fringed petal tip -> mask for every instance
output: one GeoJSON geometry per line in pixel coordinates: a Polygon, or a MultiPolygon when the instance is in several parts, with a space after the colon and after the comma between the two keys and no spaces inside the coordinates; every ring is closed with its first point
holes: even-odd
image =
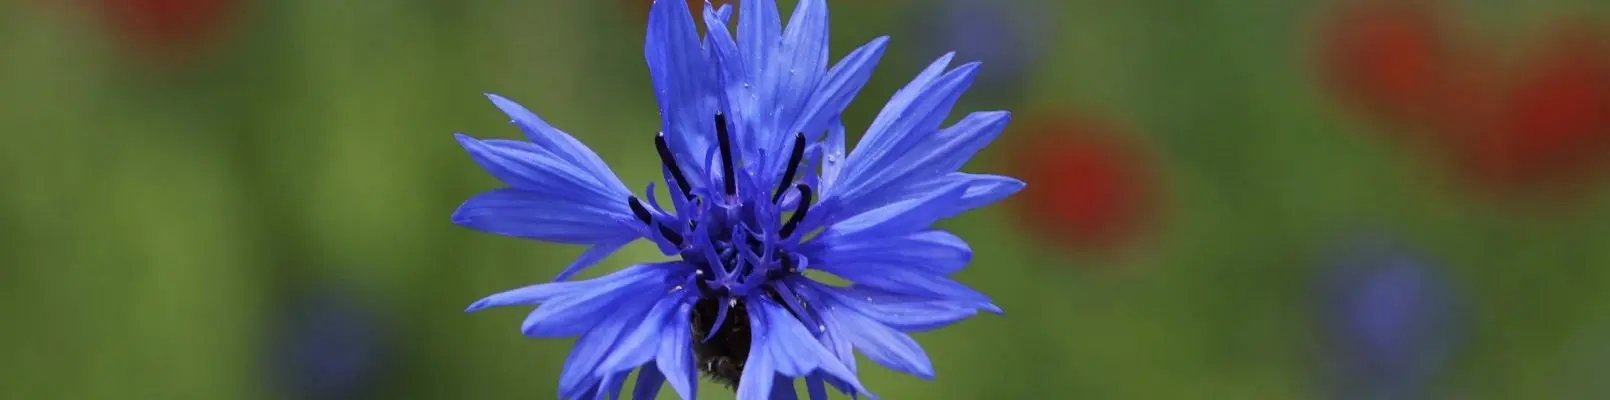
{"type": "Polygon", "coordinates": [[[479,300],[478,300],[466,307],[464,311],[466,313],[471,313],[476,312],[482,310],[491,306],[491,300],[488,298],[484,298],[479,300]]]}
{"type": "Polygon", "coordinates": [[[980,308],[990,313],[997,315],[1004,316],[1004,310],[996,304],[992,303],[985,303],[980,305],[980,308]]]}

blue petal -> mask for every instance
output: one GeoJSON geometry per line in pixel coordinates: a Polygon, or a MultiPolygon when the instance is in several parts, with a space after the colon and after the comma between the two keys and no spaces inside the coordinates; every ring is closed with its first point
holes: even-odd
{"type": "Polygon", "coordinates": [[[749,358],[745,365],[745,373],[739,384],[739,399],[760,399],[769,394],[773,383],[772,371],[787,377],[804,377],[818,371],[847,384],[856,393],[867,393],[851,370],[846,367],[827,349],[785,308],[767,299],[757,299],[749,302],[748,312],[751,320],[752,334],[755,339],[749,358]]]}
{"type": "Polygon", "coordinates": [[[781,23],[777,6],[773,0],[749,0],[744,3],[744,13],[739,16],[738,29],[738,41],[747,64],[758,70],[766,67],[771,58],[772,52],[780,39],[781,23]]]}
{"type": "Polygon", "coordinates": [[[909,198],[891,203],[848,217],[830,226],[814,240],[852,240],[883,235],[901,235],[925,229],[944,216],[941,212],[948,209],[949,205],[961,199],[968,187],[962,183],[952,183],[929,191],[912,194],[909,198]]]}
{"type": "Polygon", "coordinates": [[[611,243],[634,238],[639,234],[619,221],[632,219],[629,209],[618,209],[613,205],[621,201],[605,203],[581,201],[516,189],[497,189],[476,195],[465,201],[451,216],[451,220],[456,224],[479,231],[500,235],[569,244],[592,244],[611,243]]]}
{"type": "Polygon", "coordinates": [[[683,299],[673,296],[661,297],[659,302],[642,318],[641,322],[631,329],[619,339],[619,344],[603,362],[599,368],[604,371],[614,371],[627,370],[646,363],[652,360],[658,352],[660,343],[658,335],[662,334],[667,317],[683,303],[683,299]]]}
{"type": "Polygon", "coordinates": [[[582,290],[596,283],[592,281],[582,281],[578,282],[561,282],[537,284],[494,294],[473,303],[464,311],[469,312],[475,312],[486,308],[516,305],[535,305],[562,294],[577,290],[582,290]]]}
{"type": "Polygon", "coordinates": [[[678,269],[672,266],[677,263],[661,263],[635,266],[612,274],[608,277],[595,279],[598,283],[582,290],[575,290],[550,298],[529,314],[522,326],[522,333],[532,337],[558,337],[578,335],[618,312],[613,310],[623,307],[642,307],[645,313],[668,288],[665,283],[667,276],[678,269]]]}
{"type": "Polygon", "coordinates": [[[558,390],[560,397],[578,397],[600,381],[599,374],[598,367],[610,350],[616,346],[619,338],[630,326],[638,322],[652,304],[645,304],[641,302],[619,302],[603,311],[594,311],[593,318],[603,318],[596,325],[592,326],[578,339],[566,361],[560,375],[558,390]]]}
{"type": "Polygon", "coordinates": [[[793,379],[779,375],[773,377],[771,396],[769,396],[769,400],[798,400],[798,398],[793,379]]]}
{"type": "Polygon", "coordinates": [[[692,305],[684,303],[674,310],[666,320],[661,335],[656,360],[658,369],[682,399],[697,399],[697,371],[693,358],[690,335],[690,316],[692,305]]]}
{"type": "MultiPolygon", "coordinates": [[[[772,386],[776,375],[772,371],[774,370],[771,352],[763,351],[756,351],[752,348],[750,353],[744,364],[744,371],[741,375],[739,384],[736,390],[736,400],[767,400],[772,393],[772,386]]],[[[757,338],[761,336],[762,328],[756,328],[753,332],[757,338]]]]}
{"type": "Polygon", "coordinates": [[[943,327],[973,316],[979,308],[998,313],[1000,309],[993,306],[928,296],[917,296],[861,286],[852,286],[843,288],[820,285],[810,285],[805,288],[821,304],[831,304],[860,311],[864,315],[892,328],[904,332],[921,332],[943,327]]]}
{"type": "Polygon", "coordinates": [[[846,108],[868,81],[879,62],[888,42],[889,38],[885,36],[876,38],[851,52],[832,68],[813,91],[811,97],[796,116],[785,125],[785,132],[805,132],[812,141],[818,138],[819,133],[824,131],[829,121],[837,117],[846,108]]]}
{"type": "Polygon", "coordinates": [[[956,124],[933,135],[912,135],[916,140],[910,151],[889,155],[893,158],[886,164],[889,168],[880,168],[863,175],[863,179],[857,183],[868,187],[884,189],[912,182],[926,181],[958,170],[979,151],[995,139],[1010,121],[1010,113],[998,111],[972,113],[956,124]]]}
{"type": "Polygon", "coordinates": [[[664,264],[642,264],[628,267],[614,273],[592,279],[581,281],[544,283],[532,285],[495,294],[477,301],[467,308],[465,312],[472,312],[491,307],[519,305],[535,305],[547,302],[555,298],[572,296],[577,293],[593,291],[601,287],[613,287],[643,280],[658,270],[664,270],[664,264]]]}
{"type": "Polygon", "coordinates": [[[742,156],[749,160],[758,156],[760,149],[754,145],[755,136],[770,130],[757,128],[756,118],[760,116],[756,104],[757,98],[753,88],[750,68],[740,54],[738,46],[725,25],[721,24],[713,13],[707,12],[704,17],[708,27],[707,36],[709,51],[714,68],[719,108],[725,112],[727,121],[734,125],[733,146],[743,152],[742,156]]]}
{"type": "MultiPolygon", "coordinates": [[[[778,121],[794,121],[812,90],[816,88],[827,67],[828,12],[824,0],[801,0],[797,5],[783,34],[779,45],[760,82],[763,88],[762,93],[771,96],[778,121]]],[[[777,143],[793,135],[794,131],[770,130],[771,140],[764,143],[777,143]]]]}
{"type": "Polygon", "coordinates": [[[659,393],[661,387],[665,381],[665,376],[656,368],[649,366],[644,366],[638,370],[637,380],[635,381],[632,399],[637,400],[655,400],[659,393]]]}
{"type": "Polygon", "coordinates": [[[511,118],[511,122],[520,127],[526,134],[530,142],[557,157],[590,173],[600,183],[619,187],[610,188],[616,191],[626,191],[626,188],[597,154],[573,137],[555,128],[524,107],[513,101],[495,94],[489,93],[485,95],[501,110],[511,118]]]}
{"type": "Polygon", "coordinates": [[[919,266],[905,264],[884,262],[856,262],[852,263],[818,265],[817,269],[834,275],[857,284],[896,293],[962,302],[985,308],[994,308],[988,296],[942,275],[926,270],[919,266]]]}
{"type": "Polygon", "coordinates": [[[600,400],[621,399],[620,392],[621,394],[626,378],[629,376],[630,370],[609,374],[602,379],[597,385],[598,389],[590,389],[589,392],[594,394],[593,400],[600,400]]]}
{"type": "Polygon", "coordinates": [[[589,248],[554,278],[555,281],[561,281],[566,280],[578,273],[596,264],[611,255],[625,245],[636,240],[636,237],[627,237],[616,241],[599,243],[589,248]]]}
{"type": "Polygon", "coordinates": [[[835,119],[830,126],[828,135],[824,145],[824,156],[822,163],[819,192],[825,199],[828,194],[837,193],[837,182],[842,174],[846,158],[846,131],[841,121],[835,119]]]}
{"type": "Polygon", "coordinates": [[[941,230],[928,230],[900,236],[892,236],[853,240],[840,240],[833,238],[813,240],[802,245],[798,252],[819,263],[826,264],[847,263],[860,261],[904,263],[921,267],[940,274],[950,274],[962,270],[970,260],[973,254],[967,243],[957,236],[941,230]]]}
{"type": "MultiPolygon", "coordinates": [[[[924,94],[927,90],[945,71],[954,57],[954,53],[947,53],[934,61],[891,97],[876,117],[858,146],[865,147],[870,150],[880,143],[895,140],[894,133],[885,128],[910,111],[918,96],[924,94]]],[[[855,158],[864,158],[868,155],[859,155],[855,158]]],[[[857,148],[857,153],[863,150],[857,148]]]]}
{"type": "MultiPolygon", "coordinates": [[[[876,189],[874,178],[876,173],[892,166],[927,137],[934,134],[960,95],[971,83],[979,66],[975,63],[969,63],[930,81],[926,77],[931,71],[926,71],[904,89],[900,91],[873,123],[850,157],[841,184],[834,195],[853,198],[859,194],[876,189]]],[[[943,66],[936,62],[935,66],[943,66]]]]}
{"type": "Polygon", "coordinates": [[[845,335],[855,348],[870,359],[890,369],[925,379],[932,379],[934,372],[931,362],[923,349],[909,336],[865,315],[859,309],[852,307],[823,307],[822,311],[824,319],[830,319],[841,334],[845,335]]]}
{"type": "MultiPolygon", "coordinates": [[[[722,4],[715,7],[715,14],[722,23],[724,25],[730,22],[730,19],[734,8],[729,4],[722,4]]],[[[706,0],[707,9],[711,7],[709,0],[706,0]]]]}
{"type": "MultiPolygon", "coordinates": [[[[773,149],[783,149],[790,145],[793,136],[788,133],[804,133],[808,141],[815,142],[821,139],[824,133],[829,134],[829,155],[836,148],[838,154],[830,160],[835,170],[843,159],[843,126],[837,123],[837,119],[868,81],[884,51],[888,41],[888,37],[880,37],[853,51],[831,70],[814,90],[801,111],[790,120],[780,121],[776,128],[782,133],[773,137],[774,142],[762,144],[773,149]],[[835,140],[838,147],[832,147],[835,140]]],[[[784,169],[783,163],[787,161],[787,157],[776,157],[767,171],[778,171],[784,169]]],[[[824,177],[829,174],[824,170],[824,177]]],[[[776,182],[765,182],[770,185],[776,182]]]]}
{"type": "Polygon", "coordinates": [[[602,389],[602,382],[593,384],[583,393],[574,397],[570,397],[561,395],[560,399],[587,400],[595,400],[604,393],[602,389]]]}
{"type": "MultiPolygon", "coordinates": [[[[820,340],[835,356],[848,369],[853,373],[857,371],[858,367],[856,360],[853,353],[853,346],[847,337],[847,333],[843,332],[841,327],[835,324],[830,316],[823,316],[823,324],[827,326],[820,335],[820,340]]],[[[812,299],[813,304],[823,304],[817,303],[812,299]]]]}
{"type": "Polygon", "coordinates": [[[806,378],[806,381],[808,396],[810,400],[828,400],[829,398],[824,383],[823,378],[816,376],[806,378]]]}
{"type": "Polygon", "coordinates": [[[943,177],[902,187],[898,192],[923,193],[956,184],[963,184],[968,188],[958,201],[947,205],[938,211],[941,215],[941,219],[953,217],[967,211],[997,202],[1016,193],[1025,187],[1025,183],[1017,179],[1004,176],[953,172],[943,177]]]}
{"type": "MultiPolygon", "coordinates": [[[[714,135],[710,122],[715,110],[713,84],[713,77],[692,16],[685,2],[666,0],[656,0],[651,9],[645,46],[645,56],[650,72],[663,122],[662,127],[676,156],[685,160],[699,160],[706,152],[714,135]]],[[[695,162],[684,162],[679,164],[687,176],[705,176],[701,165],[695,162]]]]}
{"type": "Polygon", "coordinates": [[[532,143],[499,139],[479,140],[464,134],[454,134],[456,138],[474,160],[492,175],[511,187],[579,201],[598,201],[611,198],[615,203],[623,202],[630,192],[612,176],[608,176],[608,182],[597,180],[587,167],[577,165],[532,143]]]}
{"type": "Polygon", "coordinates": [[[920,165],[931,165],[934,170],[957,171],[978,152],[995,140],[1011,121],[1011,113],[1004,111],[972,112],[955,124],[943,129],[930,141],[914,153],[922,156],[910,162],[920,165]]]}

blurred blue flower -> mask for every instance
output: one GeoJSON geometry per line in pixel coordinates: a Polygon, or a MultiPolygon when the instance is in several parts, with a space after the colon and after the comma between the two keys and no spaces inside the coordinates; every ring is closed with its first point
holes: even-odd
{"type": "Polygon", "coordinates": [[[1337,374],[1338,397],[1380,399],[1421,398],[1428,380],[1441,371],[1460,339],[1461,307],[1450,282],[1431,263],[1411,251],[1380,241],[1371,241],[1356,246],[1336,261],[1336,267],[1324,282],[1323,312],[1337,374]]]}
{"type": "Polygon", "coordinates": [[[950,127],[940,128],[960,95],[973,83],[978,63],[948,69],[954,54],[938,58],[886,104],[853,152],[847,154],[840,114],[866,82],[888,39],[875,38],[829,69],[825,0],[801,0],[785,29],[773,0],[745,2],[734,36],[726,26],[726,12],[707,5],[702,18],[710,29],[702,39],[684,2],[660,0],[651,7],[645,53],[659,105],[663,131],[654,138],[672,210],[661,206],[653,183],[635,197],[593,151],[512,101],[492,94],[491,100],[525,132],[529,141],[457,137],[475,161],[508,186],[469,198],[453,215],[453,222],[482,232],[591,247],[551,282],[492,295],[469,306],[469,311],[498,306],[542,304],[526,318],[521,331],[531,337],[580,336],[559,377],[560,398],[617,397],[629,372],[638,370],[634,399],[652,398],[665,381],[684,399],[694,399],[699,370],[736,390],[738,399],[794,398],[794,379],[804,379],[811,399],[825,398],[827,384],[847,393],[870,395],[858,380],[852,349],[891,369],[929,379],[934,371],[923,349],[905,333],[943,327],[983,310],[1000,312],[986,296],[948,278],[968,263],[972,251],[959,237],[930,227],[934,222],[1001,200],[1024,186],[1010,177],[961,173],[959,168],[1006,127],[1008,112],[973,112],[950,127]],[[598,278],[578,281],[566,280],[640,237],[648,239],[674,261],[637,264],[598,278]],[[812,269],[853,282],[847,287],[830,286],[806,276],[812,269]]]}
{"type": "Polygon", "coordinates": [[[292,398],[311,400],[356,399],[375,397],[376,384],[385,366],[385,344],[380,318],[374,310],[361,303],[349,293],[329,292],[295,297],[288,306],[274,353],[278,364],[274,370],[280,374],[285,388],[292,398]]]}
{"type": "Polygon", "coordinates": [[[1011,96],[1024,89],[1033,65],[1040,61],[1047,44],[1045,38],[1049,37],[1045,17],[1047,11],[1036,0],[941,0],[915,9],[930,14],[924,18],[914,18],[911,27],[916,30],[914,37],[919,38],[919,49],[935,51],[954,50],[958,57],[967,60],[978,60],[990,65],[989,70],[981,71],[978,77],[985,95],[997,98],[1011,96]]]}

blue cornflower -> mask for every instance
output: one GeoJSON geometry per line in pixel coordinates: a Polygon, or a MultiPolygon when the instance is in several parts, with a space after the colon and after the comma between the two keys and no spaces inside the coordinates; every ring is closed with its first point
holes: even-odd
{"type": "Polygon", "coordinates": [[[351,399],[375,398],[377,385],[384,376],[390,351],[385,321],[379,310],[350,290],[340,289],[301,295],[292,298],[278,322],[282,329],[271,350],[273,367],[290,398],[302,400],[351,399]]]}
{"type": "Polygon", "coordinates": [[[1458,345],[1462,314],[1456,291],[1429,259],[1378,237],[1354,244],[1340,256],[1320,287],[1322,313],[1336,368],[1338,396],[1345,398],[1421,398],[1429,380],[1442,369],[1458,345]]]}
{"type": "Polygon", "coordinates": [[[983,311],[1001,312],[986,296],[948,278],[971,259],[971,249],[958,236],[930,227],[937,221],[997,201],[1021,189],[1024,183],[1008,177],[962,173],[957,170],[1006,127],[1008,112],[976,112],[943,129],[941,125],[979,67],[974,62],[950,70],[951,54],[936,60],[887,103],[851,154],[838,116],[866,82],[888,39],[876,38],[827,69],[827,9],[823,0],[800,0],[785,29],[773,0],[748,1],[738,21],[736,41],[726,24],[730,9],[707,6],[702,16],[709,31],[702,39],[684,2],[660,0],[651,7],[645,54],[658,100],[663,130],[654,137],[671,208],[662,207],[652,183],[636,197],[591,150],[509,99],[492,95],[491,100],[528,134],[529,142],[457,136],[472,158],[508,186],[469,198],[453,215],[455,223],[489,233],[591,247],[551,282],[492,295],[469,306],[470,311],[496,306],[540,304],[521,325],[524,335],[536,337],[580,336],[559,377],[560,398],[618,397],[628,373],[637,370],[636,398],[651,398],[666,381],[685,399],[693,399],[699,372],[734,388],[739,399],[794,398],[794,379],[803,379],[812,399],[825,398],[827,384],[847,393],[870,395],[857,379],[853,348],[886,367],[925,378],[934,376],[928,356],[906,333],[939,328],[983,311]],[[570,277],[637,239],[649,239],[672,261],[637,264],[591,280],[569,281],[570,277]],[[806,275],[814,270],[848,280],[849,286],[827,285],[806,275]]]}

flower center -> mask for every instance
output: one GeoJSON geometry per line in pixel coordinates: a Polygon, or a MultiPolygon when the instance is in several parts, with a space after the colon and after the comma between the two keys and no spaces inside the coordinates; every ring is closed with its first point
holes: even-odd
{"type": "MultiPolygon", "coordinates": [[[[636,218],[655,233],[662,248],[678,253],[684,261],[696,267],[693,274],[673,290],[694,289],[691,323],[696,361],[703,371],[716,380],[736,388],[751,346],[751,323],[747,310],[756,295],[785,306],[795,317],[819,328],[818,318],[784,280],[802,273],[806,260],[788,250],[799,242],[799,227],[812,206],[813,192],[809,184],[796,182],[807,145],[804,133],[796,134],[780,180],[768,196],[765,189],[756,186],[749,170],[739,166],[726,116],[718,113],[714,117],[721,176],[697,186],[686,176],[664,134],[656,135],[656,147],[666,173],[667,184],[674,187],[672,197],[676,213],[665,212],[654,200],[651,188],[647,194],[653,210],[633,195],[627,201],[636,218]],[[781,216],[784,199],[798,203],[785,222],[781,216]],[[791,200],[784,197],[791,188],[798,195],[791,200]]],[[[706,154],[705,172],[714,170],[714,154],[706,154]]]]}

